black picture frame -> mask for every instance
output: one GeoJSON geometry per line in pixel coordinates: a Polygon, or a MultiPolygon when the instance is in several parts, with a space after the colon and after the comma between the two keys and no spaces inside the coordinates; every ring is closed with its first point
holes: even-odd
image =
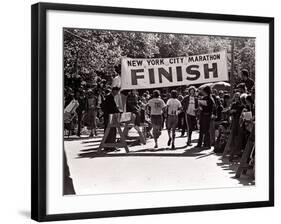
{"type": "Polygon", "coordinates": [[[139,215],[169,213],[228,209],[247,208],[274,206],[274,18],[266,17],[261,17],[219,14],[201,13],[177,11],[169,11],[145,9],[109,7],[82,5],[66,4],[44,3],[37,3],[32,6],[31,26],[32,42],[31,53],[32,64],[31,68],[32,103],[31,107],[32,147],[32,154],[31,159],[32,163],[31,170],[32,179],[31,186],[32,197],[31,202],[31,218],[38,221],[70,220],[92,218],[139,215]],[[246,22],[269,24],[269,98],[269,149],[269,201],[263,201],[206,205],[167,207],[143,209],[122,210],[93,212],[48,215],[46,212],[46,175],[46,140],[47,117],[46,110],[46,95],[46,39],[47,35],[46,30],[46,14],[48,10],[57,10],[81,12],[96,13],[105,13],[118,14],[163,17],[170,17],[211,20],[223,21],[246,22]]]}

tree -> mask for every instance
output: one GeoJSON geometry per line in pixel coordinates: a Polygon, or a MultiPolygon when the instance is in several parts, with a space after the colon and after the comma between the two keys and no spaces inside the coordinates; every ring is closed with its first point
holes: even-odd
{"type": "MultiPolygon", "coordinates": [[[[120,66],[122,57],[141,58],[174,57],[203,54],[225,50],[229,52],[232,38],[230,37],[178,34],[156,33],[112,31],[64,28],[64,72],[65,86],[70,87],[74,92],[81,88],[91,88],[95,83],[97,76],[106,80],[110,84],[112,78],[121,72],[120,66]]],[[[239,74],[242,68],[246,68],[250,71],[251,77],[254,78],[255,72],[255,39],[251,38],[235,38],[234,59],[234,69],[235,81],[239,80],[239,74]]],[[[228,61],[230,68],[231,61],[228,61]]]]}

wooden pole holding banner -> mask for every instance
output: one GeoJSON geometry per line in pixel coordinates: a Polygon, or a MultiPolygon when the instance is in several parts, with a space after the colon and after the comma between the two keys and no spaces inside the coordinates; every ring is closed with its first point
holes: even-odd
{"type": "Polygon", "coordinates": [[[98,153],[102,152],[102,148],[111,147],[121,147],[125,148],[126,152],[129,153],[129,149],[124,135],[121,129],[120,122],[120,114],[116,113],[114,114],[110,114],[109,121],[109,122],[106,128],[105,133],[98,149],[98,153]],[[119,133],[120,137],[120,142],[118,143],[106,143],[107,138],[111,128],[116,128],[117,133],[119,133]]]}

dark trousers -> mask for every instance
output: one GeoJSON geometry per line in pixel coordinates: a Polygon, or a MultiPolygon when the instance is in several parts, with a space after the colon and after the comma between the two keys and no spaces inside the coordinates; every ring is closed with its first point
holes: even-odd
{"type": "Polygon", "coordinates": [[[209,129],[210,131],[211,114],[201,114],[200,117],[200,131],[198,145],[200,147],[202,146],[203,138],[204,140],[204,146],[206,147],[210,147],[210,136],[209,129]]]}
{"type": "Polygon", "coordinates": [[[189,114],[186,114],[186,118],[188,126],[188,143],[191,143],[192,132],[194,131],[197,124],[195,123],[197,123],[196,118],[197,117],[189,114]]]}
{"type": "MultiPolygon", "coordinates": [[[[105,143],[115,143],[116,141],[116,133],[117,135],[116,129],[117,128],[113,127],[111,129],[110,127],[109,133],[105,141],[105,143]]],[[[109,121],[109,116],[105,116],[104,119],[104,133],[106,129],[109,121]]]]}
{"type": "Polygon", "coordinates": [[[187,127],[186,123],[185,114],[186,113],[182,112],[180,114],[179,112],[178,119],[178,128],[181,129],[181,134],[184,135],[187,127]]]}

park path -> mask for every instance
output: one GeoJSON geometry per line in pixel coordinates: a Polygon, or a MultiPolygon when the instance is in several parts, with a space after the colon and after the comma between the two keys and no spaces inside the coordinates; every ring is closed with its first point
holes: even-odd
{"type": "MultiPolygon", "coordinates": [[[[197,144],[194,142],[192,146],[186,147],[186,138],[179,137],[180,133],[177,131],[176,146],[176,150],[170,150],[167,146],[167,133],[164,129],[159,139],[159,149],[154,149],[153,139],[148,139],[146,145],[129,146],[130,152],[128,155],[123,148],[117,152],[112,152],[101,155],[97,155],[97,149],[101,140],[102,134],[100,130],[97,137],[91,138],[82,137],[78,139],[74,137],[65,141],[65,149],[71,176],[73,180],[75,190],[77,195],[98,194],[119,193],[153,191],[218,188],[249,186],[255,184],[246,177],[238,180],[234,178],[236,165],[221,160],[221,156],[213,153],[213,149],[207,150],[203,150],[193,147],[197,144]]],[[[198,133],[194,133],[194,138],[198,139],[198,133]]]]}

